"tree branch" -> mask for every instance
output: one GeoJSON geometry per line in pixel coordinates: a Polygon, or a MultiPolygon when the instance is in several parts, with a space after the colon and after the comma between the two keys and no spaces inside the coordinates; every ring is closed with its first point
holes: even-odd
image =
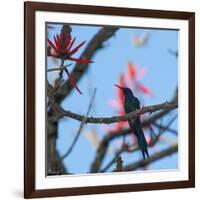
{"type": "MultiPolygon", "coordinates": [[[[103,173],[106,172],[114,163],[117,157],[121,155],[121,154],[125,152],[130,153],[132,153],[138,150],[139,150],[138,146],[139,145],[135,144],[130,147],[126,145],[122,147],[122,148],[117,151],[115,157],[99,172],[103,173]]],[[[169,128],[173,122],[174,122],[177,117],[177,115],[173,117],[168,123],[165,127],[160,128],[160,130],[158,134],[154,134],[156,135],[153,137],[148,145],[148,147],[152,147],[153,146],[158,142],[160,138],[163,134],[164,132],[169,130],[169,128]]]]}
{"type": "MultiPolygon", "coordinates": [[[[122,121],[127,121],[127,120],[135,118],[141,115],[142,114],[155,112],[161,110],[170,110],[174,109],[178,107],[178,104],[176,103],[164,103],[160,104],[144,107],[133,112],[131,112],[125,115],[121,116],[105,117],[107,118],[100,117],[96,118],[92,117],[88,117],[86,121],[86,123],[100,123],[109,124],[122,121]]],[[[54,108],[58,111],[60,119],[61,118],[65,116],[72,118],[79,121],[81,121],[86,117],[83,115],[81,115],[74,113],[65,110],[58,105],[56,105],[55,104],[51,106],[54,108]]]]}
{"type": "MultiPolygon", "coordinates": [[[[98,172],[100,168],[107,151],[109,144],[111,141],[122,136],[131,134],[132,132],[130,128],[126,128],[128,129],[122,129],[117,131],[113,131],[107,134],[102,140],[102,141],[97,150],[96,155],[93,162],[92,163],[90,171],[93,173],[94,173],[98,172]]],[[[163,117],[168,114],[171,110],[167,109],[169,110],[164,110],[157,113],[150,117],[144,121],[143,121],[141,125],[142,127],[146,127],[148,126],[157,120],[163,117]]]]}
{"type": "MultiPolygon", "coordinates": [[[[61,159],[59,160],[60,156],[56,148],[56,142],[58,131],[58,121],[59,119],[56,112],[55,114],[52,109],[49,109],[48,114],[48,164],[48,168],[53,168],[51,167],[55,165],[56,166],[52,169],[56,168],[56,171],[65,171],[66,170],[63,163],[61,159]],[[56,162],[51,162],[51,160],[55,160],[58,162],[54,164],[56,162]],[[55,154],[57,158],[52,158],[54,157],[55,154]],[[59,162],[59,167],[57,167],[59,162]]],[[[91,40],[88,45],[83,52],[80,58],[90,60],[97,51],[103,47],[103,43],[114,35],[118,28],[112,28],[107,27],[100,29],[96,35],[91,40]]],[[[48,91],[52,91],[50,100],[55,98],[56,102],[61,103],[67,95],[71,92],[73,88],[69,82],[69,80],[67,80],[62,86],[54,88],[49,84],[48,85],[48,91]]],[[[87,71],[88,65],[87,63],[76,63],[76,64],[71,74],[76,82],[77,82],[82,78],[84,73],[87,71]]]]}
{"type": "Polygon", "coordinates": [[[69,64],[62,67],[54,68],[48,69],[47,72],[58,71],[64,70],[65,68],[72,65],[72,63],[69,64]]]}
{"type": "Polygon", "coordinates": [[[168,131],[175,135],[178,135],[178,131],[174,129],[168,127],[164,125],[161,125],[155,122],[156,123],[153,123],[154,126],[161,129],[166,129],[166,127],[168,131]]]}
{"type": "Polygon", "coordinates": [[[141,167],[144,167],[151,163],[160,159],[166,156],[168,156],[178,151],[178,144],[175,144],[166,149],[162,151],[156,153],[151,156],[150,158],[136,162],[137,163],[130,164],[126,166],[124,166],[123,171],[132,171],[137,169],[141,167]]]}

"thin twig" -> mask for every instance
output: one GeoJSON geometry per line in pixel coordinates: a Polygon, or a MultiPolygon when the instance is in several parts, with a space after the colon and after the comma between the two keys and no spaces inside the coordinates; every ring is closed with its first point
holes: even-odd
{"type": "MultiPolygon", "coordinates": [[[[165,129],[167,126],[159,124],[155,122],[154,121],[153,125],[158,128],[163,129],[165,129]]],[[[179,134],[178,133],[177,130],[171,128],[167,128],[169,129],[167,130],[175,135],[179,134]]]]}
{"type": "Polygon", "coordinates": [[[64,70],[65,68],[71,66],[73,64],[71,63],[62,67],[54,68],[48,69],[47,72],[58,71],[64,70]]]}
{"type": "Polygon", "coordinates": [[[86,123],[87,119],[88,116],[91,110],[92,106],[96,93],[96,89],[95,87],[94,92],[91,99],[87,112],[85,116],[81,122],[81,123],[75,138],[74,139],[71,145],[65,154],[62,156],[61,157],[62,160],[66,158],[72,151],[80,135],[85,123],[86,123]]]}
{"type": "Polygon", "coordinates": [[[61,62],[61,66],[60,67],[61,69],[59,73],[59,77],[58,80],[61,80],[63,75],[63,72],[65,68],[64,67],[64,59],[62,59],[61,62]]]}

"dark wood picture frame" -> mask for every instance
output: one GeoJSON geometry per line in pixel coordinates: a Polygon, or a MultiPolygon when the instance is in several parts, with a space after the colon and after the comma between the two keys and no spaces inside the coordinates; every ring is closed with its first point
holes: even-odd
{"type": "Polygon", "coordinates": [[[25,62],[24,66],[25,70],[25,86],[24,90],[25,94],[24,117],[24,153],[25,157],[24,166],[24,197],[26,198],[49,197],[79,195],[94,194],[106,193],[125,192],[150,190],[182,188],[193,187],[195,186],[195,13],[189,12],[181,12],[169,11],[123,8],[92,6],[83,5],[61,4],[55,3],[25,2],[24,7],[24,33],[25,37],[24,41],[25,47],[24,54],[25,62]],[[41,11],[62,12],[79,13],[102,14],[107,15],[130,16],[170,19],[179,19],[188,20],[189,24],[189,131],[189,173],[189,180],[185,181],[179,181],[155,183],[129,184],[117,185],[101,186],[66,188],[54,189],[36,190],[35,185],[35,94],[35,20],[35,12],[40,10],[41,11]]]}

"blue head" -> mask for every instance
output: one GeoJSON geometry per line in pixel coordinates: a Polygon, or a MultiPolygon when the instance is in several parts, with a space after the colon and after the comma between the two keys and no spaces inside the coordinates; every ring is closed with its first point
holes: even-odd
{"type": "Polygon", "coordinates": [[[130,88],[124,87],[119,86],[115,84],[116,87],[120,88],[123,92],[125,97],[126,97],[130,98],[134,96],[133,93],[130,88]]]}

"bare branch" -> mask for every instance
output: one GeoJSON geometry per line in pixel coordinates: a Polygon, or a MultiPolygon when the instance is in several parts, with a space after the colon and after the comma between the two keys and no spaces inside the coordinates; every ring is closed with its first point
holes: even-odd
{"type": "MultiPolygon", "coordinates": [[[[126,145],[121,148],[121,149],[117,151],[115,157],[99,172],[106,172],[112,165],[113,164],[114,164],[116,158],[120,155],[125,152],[130,153],[132,153],[138,150],[139,150],[138,146],[139,145],[135,144],[130,147],[126,145]]],[[[157,134],[155,134],[155,136],[150,142],[148,145],[148,147],[151,147],[155,145],[159,140],[161,136],[164,132],[169,130],[169,128],[174,121],[177,117],[177,115],[175,115],[168,123],[164,128],[160,129],[159,133],[157,134]]]]}
{"type": "Polygon", "coordinates": [[[167,130],[175,135],[179,135],[178,134],[177,130],[170,128],[164,125],[161,125],[155,122],[152,124],[158,128],[163,129],[167,128],[167,130]]]}
{"type": "Polygon", "coordinates": [[[65,68],[72,65],[72,63],[69,64],[62,67],[54,68],[48,69],[47,72],[58,71],[64,70],[65,68]]]}
{"type": "MultiPolygon", "coordinates": [[[[96,153],[96,155],[93,162],[92,163],[91,168],[91,172],[94,173],[98,172],[100,168],[107,151],[109,144],[111,141],[122,136],[128,135],[133,133],[132,132],[130,128],[126,128],[128,129],[123,129],[116,131],[111,132],[106,135],[103,139],[96,153]]],[[[148,126],[157,120],[160,119],[169,113],[172,110],[164,110],[155,114],[144,121],[141,123],[142,127],[146,127],[148,126]]]]}
{"type": "Polygon", "coordinates": [[[177,143],[164,150],[156,153],[151,156],[150,158],[136,162],[137,163],[130,164],[126,166],[123,167],[123,171],[132,171],[142,167],[144,167],[148,165],[153,162],[170,155],[178,151],[178,145],[177,143]]]}
{"type": "MultiPolygon", "coordinates": [[[[178,104],[176,103],[164,103],[160,104],[144,107],[133,112],[131,112],[125,115],[121,116],[105,117],[107,118],[99,117],[100,118],[89,117],[87,118],[86,123],[100,123],[109,124],[122,121],[127,121],[127,120],[135,118],[142,114],[155,112],[161,110],[170,110],[174,109],[178,107],[178,104]]],[[[72,118],[76,120],[81,121],[85,118],[85,116],[70,112],[65,110],[60,107],[59,109],[58,106],[51,105],[53,106],[51,107],[55,107],[58,111],[60,114],[60,118],[64,117],[65,116],[72,118]]]]}

